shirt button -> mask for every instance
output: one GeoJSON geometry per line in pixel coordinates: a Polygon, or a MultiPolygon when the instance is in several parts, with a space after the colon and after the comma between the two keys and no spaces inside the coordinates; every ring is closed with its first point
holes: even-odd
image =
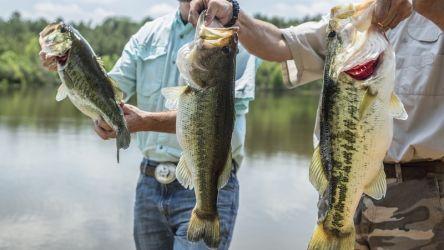
{"type": "Polygon", "coordinates": [[[172,64],[175,64],[177,62],[174,60],[173,59],[172,64]]]}
{"type": "Polygon", "coordinates": [[[161,146],[160,144],[159,149],[162,150],[163,148],[162,144],[161,146]]]}
{"type": "Polygon", "coordinates": [[[181,38],[179,39],[183,39],[184,37],[184,35],[182,33],[179,37],[181,38]]]}

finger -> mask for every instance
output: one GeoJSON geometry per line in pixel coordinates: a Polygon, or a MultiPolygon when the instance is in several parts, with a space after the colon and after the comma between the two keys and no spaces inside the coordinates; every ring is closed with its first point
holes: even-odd
{"type": "Polygon", "coordinates": [[[392,29],[394,28],[401,22],[411,15],[411,11],[407,11],[409,10],[406,11],[401,14],[398,14],[388,26],[388,28],[392,29]]]}
{"type": "Polygon", "coordinates": [[[39,54],[41,61],[45,61],[46,59],[46,53],[44,51],[40,51],[39,54]]]}
{"type": "Polygon", "coordinates": [[[107,140],[108,138],[108,134],[102,129],[98,126],[97,121],[94,124],[94,130],[98,136],[104,140],[107,140]]]}
{"type": "Polygon", "coordinates": [[[374,24],[379,24],[377,25],[382,26],[382,22],[383,22],[385,18],[388,14],[390,8],[391,2],[391,0],[380,0],[378,1],[377,1],[375,9],[373,16],[373,20],[372,20],[374,24]]]}
{"type": "Polygon", "coordinates": [[[204,8],[203,2],[200,0],[194,0],[190,2],[190,9],[189,14],[188,21],[194,25],[192,26],[196,26],[198,20],[199,14],[204,8]]]}
{"type": "Polygon", "coordinates": [[[55,63],[50,64],[47,69],[50,71],[56,71],[57,69],[57,62],[53,62],[55,63]]]}
{"type": "Polygon", "coordinates": [[[112,127],[107,124],[106,122],[101,119],[101,120],[96,121],[98,126],[103,130],[107,132],[111,132],[113,131],[112,127]]]}
{"type": "Polygon", "coordinates": [[[124,115],[128,115],[129,114],[134,113],[134,107],[132,105],[124,104],[122,107],[122,109],[124,113],[124,115]]]}
{"type": "Polygon", "coordinates": [[[210,2],[208,6],[208,8],[205,17],[205,25],[208,26],[213,22],[214,18],[216,15],[218,11],[218,5],[215,4],[215,2],[210,2]]]}

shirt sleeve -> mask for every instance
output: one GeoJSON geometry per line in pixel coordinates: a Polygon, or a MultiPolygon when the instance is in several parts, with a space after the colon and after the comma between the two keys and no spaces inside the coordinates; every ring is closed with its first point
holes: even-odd
{"type": "Polygon", "coordinates": [[[326,51],[326,31],[328,22],[323,20],[318,22],[309,22],[282,30],[283,36],[292,53],[293,59],[282,63],[283,75],[285,85],[290,88],[296,87],[315,80],[322,78],[326,51]]]}
{"type": "Polygon", "coordinates": [[[109,72],[109,76],[113,79],[118,83],[119,87],[125,94],[125,101],[129,100],[131,96],[135,95],[136,89],[136,67],[137,59],[136,61],[137,50],[138,46],[134,35],[125,46],[121,56],[114,66],[112,70],[109,72]]]}
{"type": "Polygon", "coordinates": [[[254,100],[255,92],[255,79],[256,72],[261,63],[261,60],[254,56],[248,53],[244,47],[239,46],[239,52],[237,56],[236,71],[235,94],[235,109],[237,115],[243,115],[248,113],[249,105],[250,101],[254,100]]]}

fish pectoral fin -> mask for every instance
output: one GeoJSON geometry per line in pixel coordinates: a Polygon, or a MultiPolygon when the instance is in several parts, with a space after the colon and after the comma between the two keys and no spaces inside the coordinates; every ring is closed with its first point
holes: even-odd
{"type": "Polygon", "coordinates": [[[225,186],[227,184],[230,177],[232,168],[233,166],[232,162],[232,158],[231,147],[229,153],[227,160],[218,178],[218,190],[219,190],[225,186]]]}
{"type": "Polygon", "coordinates": [[[407,120],[408,116],[403,104],[399,98],[395,93],[392,93],[390,103],[390,107],[391,115],[392,115],[394,119],[403,120],[407,120]]]}
{"type": "Polygon", "coordinates": [[[61,101],[66,98],[68,93],[67,94],[67,89],[66,85],[62,83],[59,87],[56,95],[56,101],[61,101]]]}
{"type": "Polygon", "coordinates": [[[165,105],[166,108],[170,110],[177,110],[178,100],[180,96],[188,87],[189,86],[179,86],[177,87],[170,87],[164,88],[161,90],[161,94],[163,95],[166,100],[165,105]]]}
{"type": "Polygon", "coordinates": [[[328,185],[328,181],[321,161],[321,158],[319,146],[317,146],[314,151],[312,159],[309,170],[309,179],[311,183],[321,195],[324,193],[328,185]]]}
{"type": "Polygon", "coordinates": [[[374,180],[365,187],[364,193],[369,196],[377,200],[379,200],[385,197],[386,192],[387,188],[386,179],[386,177],[383,165],[380,169],[378,174],[374,180]]]}
{"type": "Polygon", "coordinates": [[[373,91],[371,87],[369,86],[366,91],[361,101],[359,108],[359,119],[361,120],[368,108],[372,105],[375,100],[377,95],[377,91],[373,91]]]}
{"type": "Polygon", "coordinates": [[[190,170],[187,164],[186,158],[184,154],[183,153],[176,168],[176,177],[180,184],[185,188],[190,190],[194,188],[191,171],[190,170]]]}

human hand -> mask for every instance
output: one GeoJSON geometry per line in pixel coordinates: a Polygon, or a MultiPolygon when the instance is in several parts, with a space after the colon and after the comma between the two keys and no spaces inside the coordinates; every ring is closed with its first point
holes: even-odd
{"type": "Polygon", "coordinates": [[[196,27],[200,13],[205,9],[207,9],[205,20],[205,25],[208,26],[212,23],[213,19],[216,18],[224,25],[230,22],[233,16],[233,7],[232,3],[226,0],[192,0],[190,3],[190,10],[188,20],[190,22],[196,27]]]}
{"type": "Polygon", "coordinates": [[[412,11],[412,3],[408,0],[376,0],[376,5],[374,14],[372,22],[384,31],[395,28],[399,23],[411,15],[412,11]]]}
{"type": "MultiPolygon", "coordinates": [[[[54,56],[48,56],[42,49],[39,53],[41,63],[43,67],[50,71],[56,71],[57,69],[57,64],[56,57],[54,56]]],[[[40,36],[39,41],[40,47],[43,48],[43,45],[44,43],[41,37],[40,36]]]]}
{"type": "Polygon", "coordinates": [[[124,113],[125,121],[126,119],[127,126],[130,132],[134,132],[145,131],[144,128],[147,125],[145,120],[146,114],[147,112],[141,110],[135,106],[128,104],[122,104],[121,106],[124,113]]]}
{"type": "MultiPolygon", "coordinates": [[[[124,113],[124,118],[126,122],[128,129],[131,133],[136,132],[143,131],[144,125],[146,125],[144,119],[146,112],[141,110],[133,105],[122,103],[120,105],[124,113]]],[[[102,139],[106,140],[116,138],[116,131],[110,126],[102,119],[100,119],[94,122],[94,130],[102,139]]]]}
{"type": "Polygon", "coordinates": [[[97,134],[98,136],[104,140],[107,140],[112,138],[116,138],[116,133],[113,128],[106,123],[103,119],[99,119],[99,120],[94,121],[94,130],[97,134]]]}
{"type": "Polygon", "coordinates": [[[423,16],[434,22],[436,24],[443,30],[444,30],[444,15],[443,17],[444,9],[444,1],[440,0],[413,0],[413,6],[414,10],[423,16]]]}

